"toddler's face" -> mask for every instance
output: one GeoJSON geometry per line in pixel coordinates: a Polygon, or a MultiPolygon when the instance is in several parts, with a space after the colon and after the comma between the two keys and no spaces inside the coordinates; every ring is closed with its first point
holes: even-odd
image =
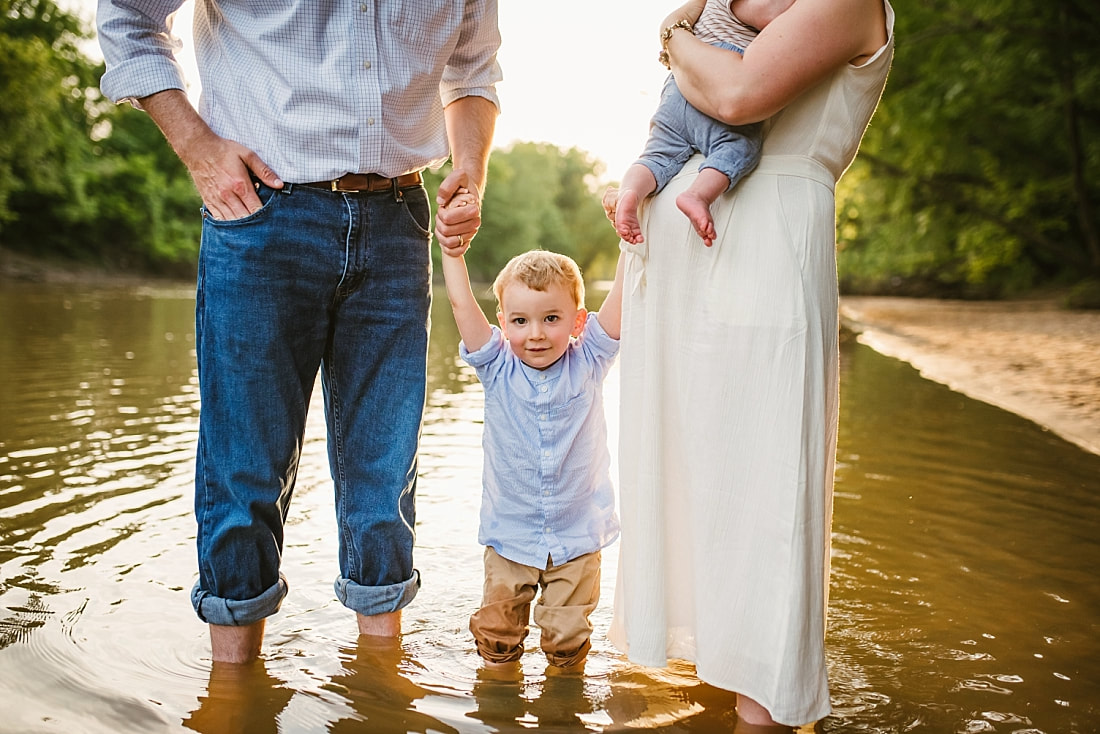
{"type": "Polygon", "coordinates": [[[502,330],[514,353],[527,365],[540,370],[551,366],[564,354],[570,343],[570,337],[579,335],[585,326],[586,310],[577,308],[568,290],[563,286],[553,286],[546,291],[535,291],[520,283],[511,283],[502,292],[501,310],[497,315],[502,330]]]}

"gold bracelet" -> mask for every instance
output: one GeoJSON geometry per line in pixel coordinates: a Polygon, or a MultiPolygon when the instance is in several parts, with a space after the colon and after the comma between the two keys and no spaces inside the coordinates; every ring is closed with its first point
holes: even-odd
{"type": "Polygon", "coordinates": [[[694,31],[692,23],[682,18],[680,21],[665,28],[660,34],[661,50],[658,57],[659,62],[663,64],[666,68],[670,68],[670,61],[667,46],[675,30],[682,29],[694,35],[694,31]]]}

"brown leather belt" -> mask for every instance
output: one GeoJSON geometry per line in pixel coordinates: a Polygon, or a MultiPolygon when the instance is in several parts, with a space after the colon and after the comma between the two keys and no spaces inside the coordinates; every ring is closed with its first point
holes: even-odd
{"type": "Polygon", "coordinates": [[[415,171],[393,178],[388,178],[375,173],[349,173],[334,180],[299,184],[310,187],[326,189],[335,192],[377,192],[414,187],[422,184],[421,171],[415,171]]]}

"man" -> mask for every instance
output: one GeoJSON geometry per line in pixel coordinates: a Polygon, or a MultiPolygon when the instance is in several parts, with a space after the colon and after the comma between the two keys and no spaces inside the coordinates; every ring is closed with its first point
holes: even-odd
{"type": "Polygon", "coordinates": [[[415,597],[420,578],[412,563],[416,458],[424,401],[430,289],[430,209],[419,171],[451,156],[454,170],[439,186],[437,202],[472,193],[477,205],[439,210],[435,232],[443,247],[464,250],[480,225],[480,202],[496,115],[499,35],[495,0],[363,0],[355,2],[196,0],[195,51],[203,87],[198,111],[188,103],[170,19],[183,0],[100,0],[96,19],[107,68],[101,87],[112,101],[129,101],[149,113],[189,170],[203,201],[203,231],[197,284],[196,331],[201,406],[195,502],[200,577],[191,595],[197,614],[210,625],[213,660],[232,663],[253,660],[260,652],[265,618],[276,612],[288,590],[279,563],[311,389],[321,370],[339,529],[340,570],[335,593],[356,614],[361,634],[393,637],[400,633],[400,610],[415,597]]]}

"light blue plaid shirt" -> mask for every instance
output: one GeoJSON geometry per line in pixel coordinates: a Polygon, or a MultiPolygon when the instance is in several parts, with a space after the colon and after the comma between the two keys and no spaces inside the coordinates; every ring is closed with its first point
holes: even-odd
{"type": "MultiPolygon", "coordinates": [[[[198,111],[216,133],[251,148],[286,182],[307,182],[333,179],[349,172],[372,172],[391,177],[441,163],[449,155],[442,108],[463,96],[482,96],[499,105],[494,86],[502,77],[495,57],[500,44],[496,0],[329,0],[196,0],[194,29],[195,49],[202,88],[198,111]]],[[[171,17],[184,0],[100,0],[96,17],[107,69],[100,86],[112,101],[134,100],[168,89],[186,89],[183,71],[173,56],[180,44],[172,34],[171,17]]]]}
{"type": "Polygon", "coordinates": [[[527,366],[515,355],[495,325],[488,343],[472,354],[460,343],[460,356],[476,370],[485,394],[483,494],[478,542],[492,547],[504,558],[533,567],[545,568],[549,557],[555,566],[603,548],[618,538],[619,526],[609,469],[610,458],[602,392],[603,381],[619,350],[619,342],[606,335],[595,314],[590,314],[584,332],[555,364],[541,371],[527,366]]]}

